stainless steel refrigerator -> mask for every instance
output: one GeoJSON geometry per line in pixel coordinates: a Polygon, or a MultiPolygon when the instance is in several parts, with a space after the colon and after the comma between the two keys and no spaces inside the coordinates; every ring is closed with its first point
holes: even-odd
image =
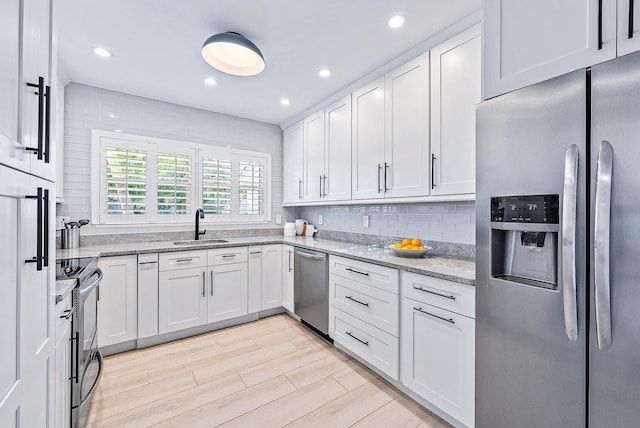
{"type": "Polygon", "coordinates": [[[632,54],[585,70],[581,70],[489,100],[477,107],[476,368],[476,428],[520,427],[634,427],[640,425],[640,54],[632,54]]]}

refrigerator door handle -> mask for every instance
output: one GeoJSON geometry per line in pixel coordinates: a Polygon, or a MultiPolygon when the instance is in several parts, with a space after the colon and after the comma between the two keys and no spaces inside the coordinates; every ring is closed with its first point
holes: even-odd
{"type": "Polygon", "coordinates": [[[577,181],[579,153],[577,145],[573,145],[566,151],[562,208],[562,267],[563,301],[565,332],[570,340],[576,341],[578,337],[578,325],[576,279],[576,225],[577,203],[577,181]]]}
{"type": "Polygon", "coordinates": [[[609,263],[610,247],[610,210],[612,179],[613,149],[609,141],[602,141],[598,153],[595,196],[594,233],[594,279],[595,299],[596,329],[598,346],[601,351],[609,350],[612,340],[610,293],[610,267],[609,263]]]}

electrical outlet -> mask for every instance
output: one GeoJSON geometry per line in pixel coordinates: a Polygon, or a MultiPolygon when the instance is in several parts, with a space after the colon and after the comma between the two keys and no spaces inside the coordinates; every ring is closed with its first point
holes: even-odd
{"type": "Polygon", "coordinates": [[[278,225],[282,224],[282,216],[280,215],[276,215],[275,218],[275,223],[278,225]]]}
{"type": "Polygon", "coordinates": [[[323,216],[324,215],[320,214],[318,216],[318,225],[323,225],[323,216]]]}
{"type": "Polygon", "coordinates": [[[363,215],[363,227],[368,228],[369,226],[369,216],[367,215],[363,215]]]}

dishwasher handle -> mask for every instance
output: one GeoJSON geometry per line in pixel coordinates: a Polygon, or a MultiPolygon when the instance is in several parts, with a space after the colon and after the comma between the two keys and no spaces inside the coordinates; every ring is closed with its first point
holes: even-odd
{"type": "Polygon", "coordinates": [[[322,260],[325,259],[325,255],[316,255],[304,252],[297,250],[295,250],[295,254],[308,259],[318,260],[322,260]]]}

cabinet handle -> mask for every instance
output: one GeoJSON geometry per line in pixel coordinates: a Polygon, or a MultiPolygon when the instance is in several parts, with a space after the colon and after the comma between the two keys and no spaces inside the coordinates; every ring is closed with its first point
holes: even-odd
{"type": "Polygon", "coordinates": [[[326,197],[327,195],[326,189],[327,185],[327,176],[325,175],[322,177],[324,178],[323,183],[323,196],[326,197]]]}
{"type": "Polygon", "coordinates": [[[302,194],[301,189],[302,185],[302,181],[300,178],[298,181],[298,199],[302,199],[302,194]]]}
{"type": "Polygon", "coordinates": [[[386,161],[384,164],[384,191],[385,193],[389,191],[388,184],[387,186],[388,179],[388,177],[387,173],[390,166],[389,165],[386,161]]]}
{"type": "Polygon", "coordinates": [[[206,297],[205,282],[205,273],[203,270],[202,275],[202,296],[203,298],[206,297]]]}
{"type": "Polygon", "coordinates": [[[365,341],[359,338],[354,335],[349,331],[344,333],[346,334],[354,339],[367,346],[369,346],[369,342],[367,341],[365,341]]]}
{"type": "Polygon", "coordinates": [[[58,318],[63,319],[69,319],[73,314],[74,309],[72,308],[73,309],[68,309],[63,311],[64,315],[62,315],[58,318]]]}
{"type": "Polygon", "coordinates": [[[37,92],[34,94],[38,95],[38,141],[37,148],[28,147],[24,149],[37,155],[37,160],[42,160],[43,158],[44,115],[44,93],[45,89],[44,84],[44,78],[40,76],[37,84],[31,83],[27,83],[27,86],[37,88],[37,92]]]}
{"type": "Polygon", "coordinates": [[[423,310],[420,306],[420,308],[413,307],[414,310],[424,314],[441,320],[452,324],[455,324],[455,321],[451,318],[448,319],[428,312],[423,310]]]}
{"type": "Polygon", "coordinates": [[[601,50],[603,46],[602,33],[602,0],[598,0],[598,49],[596,50],[601,50]]]}
{"type": "Polygon", "coordinates": [[[366,276],[368,277],[369,275],[370,274],[366,272],[362,272],[348,267],[344,270],[351,272],[366,276]]]}
{"type": "Polygon", "coordinates": [[[159,262],[157,261],[148,261],[144,262],[140,262],[137,264],[141,265],[152,264],[156,264],[159,262]]]}
{"type": "Polygon", "coordinates": [[[634,36],[634,0],[629,0],[628,21],[628,39],[632,39],[634,36]]]}
{"type": "Polygon", "coordinates": [[[354,302],[364,306],[369,307],[369,304],[358,300],[353,298],[350,296],[345,296],[345,298],[350,300],[354,302]]]}
{"type": "Polygon", "coordinates": [[[193,258],[183,258],[181,259],[177,259],[174,261],[179,262],[188,262],[193,261],[193,258]]]}
{"type": "Polygon", "coordinates": [[[435,154],[432,154],[431,159],[431,189],[435,189],[435,164],[436,158],[435,154]]]}
{"type": "Polygon", "coordinates": [[[288,262],[289,266],[289,272],[291,272],[292,271],[291,258],[293,252],[291,250],[287,251],[289,252],[288,262]]]}
{"type": "Polygon", "coordinates": [[[447,295],[432,291],[414,285],[413,288],[416,290],[428,293],[452,300],[456,301],[456,297],[452,295],[447,295]]]}
{"type": "Polygon", "coordinates": [[[210,295],[213,296],[214,296],[213,287],[214,289],[214,280],[213,271],[210,271],[210,295]]]}
{"type": "Polygon", "coordinates": [[[44,99],[45,97],[46,110],[44,132],[44,163],[50,163],[50,137],[51,107],[51,88],[47,85],[45,90],[44,99]]]}
{"type": "Polygon", "coordinates": [[[323,195],[322,189],[323,179],[322,174],[319,178],[319,197],[322,197],[323,195]]]}
{"type": "Polygon", "coordinates": [[[378,168],[377,172],[378,176],[377,177],[377,181],[378,193],[381,193],[381,180],[380,176],[381,170],[381,166],[379,163],[377,167],[378,168]]]}
{"type": "Polygon", "coordinates": [[[25,263],[36,263],[36,271],[42,271],[43,265],[43,187],[37,187],[37,196],[27,196],[26,199],[37,199],[37,228],[36,232],[37,238],[36,253],[36,257],[26,260],[25,263]]]}
{"type": "Polygon", "coordinates": [[[43,248],[43,266],[48,268],[49,264],[49,189],[44,189],[43,205],[43,248]]]}
{"type": "Polygon", "coordinates": [[[223,258],[232,258],[237,256],[237,254],[225,254],[220,256],[223,258]]]}

